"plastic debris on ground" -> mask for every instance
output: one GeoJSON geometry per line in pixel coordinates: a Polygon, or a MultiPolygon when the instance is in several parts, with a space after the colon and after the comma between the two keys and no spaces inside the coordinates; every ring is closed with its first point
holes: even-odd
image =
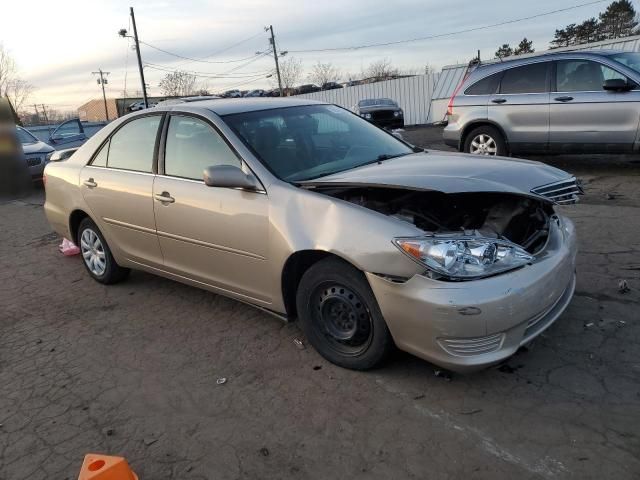
{"type": "Polygon", "coordinates": [[[305,345],[304,344],[301,340],[297,339],[294,339],[293,342],[299,350],[303,350],[305,349],[305,345]]]}
{"type": "Polygon", "coordinates": [[[630,292],[630,289],[626,280],[620,280],[618,284],[618,292],[624,294],[630,292]]]}
{"type": "Polygon", "coordinates": [[[73,242],[65,238],[64,237],[62,242],[59,246],[59,249],[62,254],[66,256],[72,256],[80,254],[80,248],[76,246],[73,242]]]}
{"type": "Polygon", "coordinates": [[[227,381],[228,380],[224,377],[223,377],[216,379],[216,383],[219,385],[222,385],[226,383],[227,381]]]}

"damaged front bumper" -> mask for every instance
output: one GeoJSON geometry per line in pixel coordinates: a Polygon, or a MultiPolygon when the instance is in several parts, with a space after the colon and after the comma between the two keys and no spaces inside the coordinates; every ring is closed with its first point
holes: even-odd
{"type": "Polygon", "coordinates": [[[435,280],[423,275],[417,275],[404,282],[398,282],[379,275],[368,273],[367,277],[395,342],[399,348],[440,366],[458,372],[472,371],[497,363],[514,354],[520,346],[529,342],[552,324],[562,313],[571,301],[575,286],[575,260],[577,252],[575,230],[571,221],[563,216],[551,222],[548,243],[531,264],[513,271],[488,278],[459,282],[435,280]]]}

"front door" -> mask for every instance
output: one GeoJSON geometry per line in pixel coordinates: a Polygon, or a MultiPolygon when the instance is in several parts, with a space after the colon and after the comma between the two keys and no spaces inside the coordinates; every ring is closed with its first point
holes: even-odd
{"type": "Polygon", "coordinates": [[[551,95],[550,122],[550,144],[553,151],[558,153],[583,151],[588,152],[618,152],[631,151],[635,142],[640,116],[640,91],[624,92],[604,91],[603,86],[604,81],[610,79],[622,79],[629,81],[624,75],[598,62],[580,59],[556,61],[555,89],[551,95]]]}
{"type": "Polygon", "coordinates": [[[537,62],[505,70],[500,83],[499,92],[490,97],[488,105],[488,117],[494,123],[501,126],[505,133],[510,151],[516,153],[522,151],[533,152],[544,151],[548,148],[549,132],[549,83],[551,62],[537,62]]]}
{"type": "Polygon", "coordinates": [[[84,129],[81,123],[78,119],[72,119],[61,124],[50,134],[49,143],[56,149],[63,149],[77,147],[83,144],[87,138],[84,132],[84,129]]]}
{"type": "Polygon", "coordinates": [[[205,119],[181,114],[170,116],[164,152],[163,175],[158,175],[154,184],[154,206],[157,229],[166,269],[170,272],[264,304],[271,303],[267,258],[269,240],[268,197],[265,192],[258,192],[205,186],[202,173],[206,167],[214,165],[233,165],[243,168],[241,160],[219,133],[205,119]]]}
{"type": "Polygon", "coordinates": [[[162,116],[156,114],[135,119],[122,126],[102,147],[89,164],[82,169],[80,180],[83,195],[91,210],[92,215],[117,258],[123,257],[137,263],[159,267],[164,264],[156,232],[152,195],[155,176],[153,172],[154,152],[162,116]]]}

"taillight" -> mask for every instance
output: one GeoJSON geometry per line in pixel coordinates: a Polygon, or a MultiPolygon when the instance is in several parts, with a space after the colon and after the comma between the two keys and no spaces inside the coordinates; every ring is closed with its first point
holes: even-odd
{"type": "Polygon", "coordinates": [[[454,103],[455,93],[450,99],[447,108],[447,115],[451,116],[452,114],[453,116],[454,108],[454,103]]]}
{"type": "Polygon", "coordinates": [[[466,80],[469,74],[470,73],[468,69],[467,70],[463,76],[463,77],[455,89],[449,101],[447,109],[447,115],[449,116],[453,115],[454,111],[454,101],[456,96],[459,92],[466,80]]]}

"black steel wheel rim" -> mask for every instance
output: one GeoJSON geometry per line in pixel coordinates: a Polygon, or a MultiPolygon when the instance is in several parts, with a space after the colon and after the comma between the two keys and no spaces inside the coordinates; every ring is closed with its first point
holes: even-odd
{"type": "Polygon", "coordinates": [[[367,349],[371,342],[373,331],[373,325],[370,311],[367,306],[353,290],[336,282],[326,282],[317,286],[314,291],[311,299],[314,317],[313,325],[316,332],[327,340],[332,349],[343,355],[358,355],[367,349]]]}

